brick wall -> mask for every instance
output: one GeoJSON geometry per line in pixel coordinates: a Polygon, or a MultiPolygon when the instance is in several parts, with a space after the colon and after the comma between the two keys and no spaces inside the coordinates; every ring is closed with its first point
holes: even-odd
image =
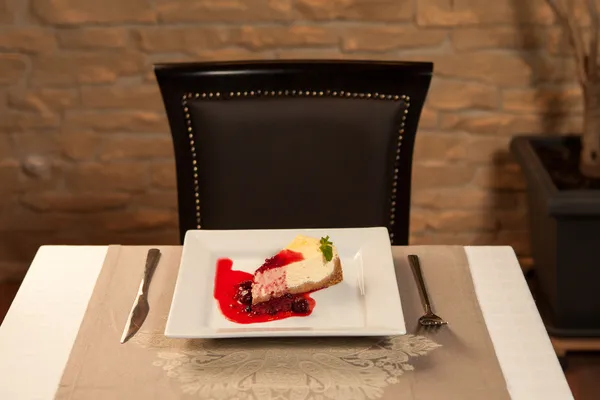
{"type": "Polygon", "coordinates": [[[225,59],[331,57],[435,61],[435,76],[422,118],[416,146],[412,222],[412,243],[513,245],[526,263],[528,254],[523,177],[506,149],[510,138],[516,132],[562,132],[579,129],[579,93],[564,38],[542,0],[33,0],[0,0],[0,279],[22,277],[39,244],[177,243],[174,165],[168,127],[151,67],[153,62],[225,59]]]}

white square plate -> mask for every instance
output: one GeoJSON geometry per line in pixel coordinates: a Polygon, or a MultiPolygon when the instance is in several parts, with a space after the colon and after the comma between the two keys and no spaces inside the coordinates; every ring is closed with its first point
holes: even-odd
{"type": "Polygon", "coordinates": [[[394,268],[390,242],[387,229],[383,227],[368,228],[336,229],[242,230],[191,230],[186,233],[178,276],[165,331],[165,336],[173,338],[283,337],[288,336],[378,336],[407,334],[394,268]],[[328,236],[337,248],[340,256],[344,278],[341,283],[312,293],[311,297],[317,302],[311,315],[253,324],[240,324],[227,320],[222,314],[213,294],[217,259],[224,257],[233,259],[233,269],[253,273],[265,260],[279,252],[299,234],[316,237],[328,236]],[[359,292],[359,279],[362,268],[365,294],[359,292]]]}

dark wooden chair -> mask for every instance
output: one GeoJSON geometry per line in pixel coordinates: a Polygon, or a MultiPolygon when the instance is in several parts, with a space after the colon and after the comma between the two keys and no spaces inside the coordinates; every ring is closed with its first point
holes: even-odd
{"type": "Polygon", "coordinates": [[[329,228],[387,226],[393,245],[408,244],[413,145],[422,108],[429,88],[433,67],[433,63],[421,62],[330,61],[287,61],[274,61],[162,64],[155,66],[155,72],[168,117],[175,151],[181,240],[189,229],[250,229],[329,228]]]}

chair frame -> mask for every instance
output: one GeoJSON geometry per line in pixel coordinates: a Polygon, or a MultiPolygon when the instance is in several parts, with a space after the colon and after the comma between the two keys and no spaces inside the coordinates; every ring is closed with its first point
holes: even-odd
{"type": "Polygon", "coordinates": [[[154,69],[168,119],[174,146],[177,180],[180,239],[182,243],[188,229],[202,229],[202,219],[195,145],[195,133],[187,106],[189,100],[215,100],[226,101],[239,98],[256,99],[266,97],[290,98],[297,97],[334,97],[357,101],[382,101],[405,102],[405,113],[399,127],[393,178],[389,190],[390,217],[387,225],[392,245],[408,245],[410,210],[412,167],[414,142],[421,113],[429,88],[433,71],[433,62],[403,62],[347,60],[277,60],[273,61],[246,61],[155,64],[154,69]],[[403,190],[397,190],[401,182],[403,190]]]}

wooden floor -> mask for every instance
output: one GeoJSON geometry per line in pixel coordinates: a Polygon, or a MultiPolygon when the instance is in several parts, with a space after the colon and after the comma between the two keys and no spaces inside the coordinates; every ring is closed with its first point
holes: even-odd
{"type": "Polygon", "coordinates": [[[7,312],[12,302],[14,297],[18,291],[19,285],[18,283],[4,283],[0,285],[0,324],[2,323],[7,312]]]}
{"type": "Polygon", "coordinates": [[[565,372],[567,380],[576,400],[595,400],[600,399],[600,353],[573,353],[567,355],[567,368],[565,372]]]}
{"type": "MultiPolygon", "coordinates": [[[[567,356],[567,360],[568,366],[566,372],[566,377],[576,400],[595,400],[600,399],[600,353],[574,353],[567,356]]],[[[9,283],[5,284],[0,284],[0,324],[1,324],[19,287],[18,283],[9,283]]]]}

